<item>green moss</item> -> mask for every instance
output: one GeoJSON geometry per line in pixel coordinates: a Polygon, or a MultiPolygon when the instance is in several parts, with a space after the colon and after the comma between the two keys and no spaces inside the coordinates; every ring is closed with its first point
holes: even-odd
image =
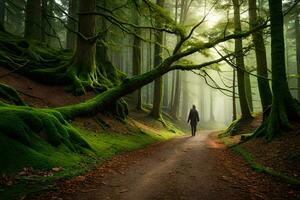
{"type": "Polygon", "coordinates": [[[5,100],[10,103],[14,103],[16,105],[20,105],[25,106],[26,104],[20,97],[15,89],[5,84],[0,83],[0,97],[4,99],[5,100]]]}
{"type": "Polygon", "coordinates": [[[78,145],[86,148],[90,148],[88,144],[81,139],[72,128],[68,122],[64,120],[63,116],[59,112],[49,109],[37,109],[25,106],[20,106],[2,105],[0,108],[0,119],[1,117],[0,126],[0,134],[3,134],[20,142],[23,144],[33,148],[35,144],[31,141],[36,137],[40,137],[46,141],[50,144],[54,146],[58,146],[62,144],[66,145],[71,151],[76,151],[78,145]]]}
{"type": "Polygon", "coordinates": [[[0,199],[6,199],[19,198],[25,194],[26,194],[48,188],[53,181],[58,179],[70,177],[81,174],[97,164],[97,165],[117,154],[134,150],[144,147],[152,143],[168,139],[181,134],[175,134],[168,131],[162,131],[159,135],[154,133],[142,131],[133,132],[129,134],[120,134],[105,132],[98,134],[83,130],[75,126],[71,126],[72,132],[75,133],[75,136],[69,133],[73,139],[79,143],[84,141],[91,147],[92,151],[86,148],[83,149],[81,144],[81,153],[72,151],[63,143],[57,147],[54,147],[38,136],[31,138],[32,147],[23,144],[3,134],[0,134],[0,161],[1,165],[0,170],[0,174],[7,174],[12,175],[17,173],[23,169],[23,167],[32,167],[36,170],[48,170],[54,167],[63,167],[63,172],[55,173],[53,177],[36,177],[32,180],[24,179],[19,180],[17,184],[10,187],[6,187],[0,188],[0,199]]]}

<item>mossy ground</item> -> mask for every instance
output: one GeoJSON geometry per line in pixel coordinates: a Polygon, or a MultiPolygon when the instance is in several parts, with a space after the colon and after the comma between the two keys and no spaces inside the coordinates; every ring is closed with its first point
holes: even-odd
{"type": "Polygon", "coordinates": [[[48,188],[54,180],[65,178],[69,178],[81,174],[115,155],[141,148],[153,143],[171,138],[180,134],[167,131],[161,131],[159,135],[149,131],[138,131],[127,134],[121,134],[105,132],[95,134],[95,133],[80,129],[74,125],[81,137],[90,144],[92,150],[85,149],[84,153],[73,152],[63,144],[58,147],[54,147],[41,138],[37,137],[33,140],[34,148],[29,147],[8,137],[4,134],[0,134],[0,174],[4,174],[10,176],[17,176],[16,183],[11,186],[0,186],[0,199],[10,199],[19,198],[27,194],[48,188]],[[17,174],[25,167],[31,167],[37,171],[45,171],[50,170],[54,167],[61,167],[63,170],[56,173],[52,176],[47,177],[39,176],[30,176],[18,177],[17,174]]]}

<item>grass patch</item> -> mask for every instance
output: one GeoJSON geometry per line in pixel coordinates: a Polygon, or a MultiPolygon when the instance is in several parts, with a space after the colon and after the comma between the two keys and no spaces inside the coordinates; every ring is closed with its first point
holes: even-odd
{"type": "Polygon", "coordinates": [[[29,147],[17,141],[10,138],[3,134],[0,134],[0,175],[4,174],[7,176],[16,177],[16,183],[11,186],[0,186],[0,199],[16,199],[30,193],[35,192],[51,187],[52,182],[59,179],[67,179],[81,174],[91,169],[95,166],[100,164],[106,160],[118,154],[135,150],[156,142],[166,140],[179,135],[168,131],[161,131],[159,135],[151,132],[139,131],[128,134],[119,134],[106,132],[100,133],[95,133],[80,129],[75,127],[82,138],[90,144],[92,150],[84,149],[82,153],[73,152],[63,144],[57,147],[53,147],[48,143],[38,136],[34,139],[33,143],[34,147],[29,147]],[[47,177],[41,176],[16,176],[24,167],[31,167],[36,171],[45,171],[50,170],[54,167],[63,167],[62,171],[56,173],[52,176],[47,177]]]}

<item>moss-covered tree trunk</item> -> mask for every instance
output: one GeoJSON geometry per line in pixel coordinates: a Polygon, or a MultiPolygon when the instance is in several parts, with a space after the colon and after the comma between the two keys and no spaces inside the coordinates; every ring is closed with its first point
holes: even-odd
{"type": "Polygon", "coordinates": [[[42,15],[41,0],[27,0],[25,14],[26,15],[25,22],[25,38],[30,39],[40,40],[41,38],[41,25],[42,15]]]}
{"type": "MultiPolygon", "coordinates": [[[[235,44],[236,64],[238,69],[237,70],[238,90],[239,94],[241,111],[241,120],[247,120],[252,118],[250,110],[246,92],[245,79],[245,74],[244,69],[245,71],[244,60],[242,51],[243,47],[242,44],[242,40],[240,37],[239,39],[235,39],[235,44]]],[[[238,33],[242,31],[241,29],[240,12],[240,3],[242,3],[238,0],[233,0],[234,10],[234,22],[235,32],[238,33]]]]}
{"type": "MultiPolygon", "coordinates": [[[[268,79],[267,63],[266,52],[263,35],[263,31],[257,31],[256,33],[252,34],[252,37],[253,43],[255,47],[256,61],[258,78],[257,78],[260,97],[263,110],[264,110],[269,106],[272,104],[272,95],[268,79]]],[[[249,8],[249,20],[250,28],[255,28],[258,24],[257,11],[256,0],[248,0],[249,8]]]]}
{"type": "Polygon", "coordinates": [[[69,0],[69,4],[68,15],[71,17],[68,17],[68,27],[72,30],[67,30],[67,35],[66,39],[67,39],[66,45],[67,49],[70,49],[75,50],[76,46],[76,37],[77,37],[75,33],[71,31],[77,31],[77,22],[74,20],[78,18],[76,14],[78,10],[78,0],[69,0]]]}
{"type": "MultiPolygon", "coordinates": [[[[133,48],[132,60],[133,64],[133,75],[137,75],[141,74],[141,60],[142,56],[141,47],[141,41],[139,37],[135,36],[134,35],[133,48]]],[[[142,99],[141,88],[134,92],[134,98],[136,105],[137,110],[141,110],[142,108],[142,99]]],[[[135,24],[139,25],[140,23],[139,17],[140,17],[137,12],[138,11],[134,11],[134,16],[135,24]]],[[[136,29],[135,32],[138,36],[141,36],[141,29],[136,29]]]]}
{"type": "Polygon", "coordinates": [[[288,84],[286,76],[285,59],[285,51],[283,31],[283,23],[282,0],[269,0],[269,4],[271,27],[271,43],[272,77],[272,87],[273,95],[271,112],[268,118],[263,124],[256,132],[253,136],[265,136],[270,139],[284,131],[289,130],[291,127],[290,121],[300,119],[300,108],[299,104],[292,96],[289,90],[288,84]]]}
{"type": "Polygon", "coordinates": [[[96,51],[96,41],[95,37],[96,23],[96,16],[93,14],[85,14],[89,12],[94,12],[96,9],[96,0],[84,0],[86,1],[81,0],[79,4],[79,22],[78,26],[79,32],[81,36],[77,38],[76,46],[76,50],[73,58],[73,62],[68,71],[68,76],[73,82],[75,94],[80,94],[84,92],[86,87],[93,87],[93,85],[97,80],[97,76],[96,69],[97,71],[96,62],[96,57],[95,59],[96,51]]]}
{"type": "MultiPolygon", "coordinates": [[[[159,77],[159,78],[155,80],[154,85],[153,107],[150,115],[155,118],[160,118],[161,116],[161,110],[163,94],[163,81],[162,77],[159,77]]],[[[162,60],[162,50],[161,46],[163,43],[163,33],[161,32],[157,32],[156,35],[156,42],[154,52],[154,64],[155,66],[159,66],[161,64],[162,60]]],[[[163,9],[164,5],[164,0],[157,0],[156,2],[158,6],[162,7],[163,9]]],[[[159,22],[155,22],[159,25],[157,26],[160,27],[161,26],[159,22]]]]}

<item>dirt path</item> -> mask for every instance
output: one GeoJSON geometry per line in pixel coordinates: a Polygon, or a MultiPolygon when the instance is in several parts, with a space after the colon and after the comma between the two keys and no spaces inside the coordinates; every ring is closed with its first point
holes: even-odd
{"type": "Polygon", "coordinates": [[[229,199],[233,200],[238,199],[289,199],[289,189],[273,180],[269,176],[253,172],[238,156],[234,155],[223,145],[213,138],[209,131],[199,133],[195,138],[188,136],[171,140],[167,142],[153,145],[145,149],[117,157],[106,163],[98,169],[86,175],[58,185],[57,191],[46,194],[38,199],[54,199],[58,198],[65,199],[119,199],[132,200],[155,199],[210,199],[214,200],[221,199],[229,199]]]}

